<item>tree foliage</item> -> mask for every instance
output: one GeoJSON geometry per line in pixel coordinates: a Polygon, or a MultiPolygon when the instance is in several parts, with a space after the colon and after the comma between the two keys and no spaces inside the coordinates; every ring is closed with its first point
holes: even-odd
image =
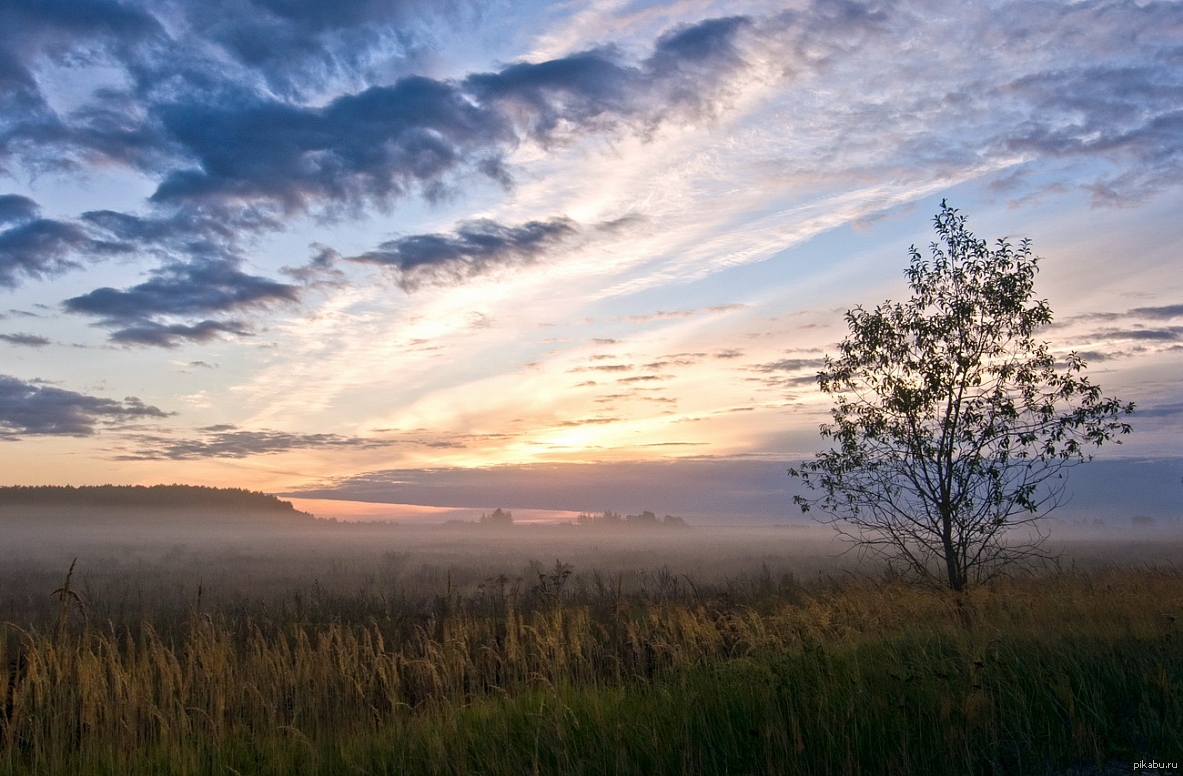
{"type": "Polygon", "coordinates": [[[863,550],[957,589],[995,574],[1014,563],[1044,556],[1045,533],[1036,521],[1063,502],[1065,469],[1092,458],[1086,451],[1132,430],[1122,419],[1134,406],[1106,396],[1085,376],[1085,362],[1073,351],[1058,361],[1047,342],[1037,340],[1036,333],[1053,320],[1049,302],[1033,298],[1038,261],[1026,239],[1017,248],[1000,239],[992,249],[967,229],[965,216],[943,202],[934,222],[938,239],[926,261],[913,246],[907,276],[913,297],[904,303],[887,302],[870,311],[858,306],[845,314],[849,334],[818,375],[820,390],[833,397],[832,421],[820,429],[832,446],[791,471],[812,493],[794,498],[804,512],[814,507],[863,550]]]}

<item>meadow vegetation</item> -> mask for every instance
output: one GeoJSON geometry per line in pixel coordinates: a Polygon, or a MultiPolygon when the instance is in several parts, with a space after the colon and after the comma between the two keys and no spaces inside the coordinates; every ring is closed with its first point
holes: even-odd
{"type": "Polygon", "coordinates": [[[480,535],[467,548],[454,531],[415,532],[401,527],[314,549],[300,543],[90,547],[66,583],[61,553],[9,561],[0,576],[0,645],[7,669],[0,720],[0,774],[382,773],[387,774],[703,774],[1058,773],[1083,764],[1179,759],[1183,744],[1183,574],[1166,564],[1117,567],[1098,561],[995,582],[960,593],[908,584],[869,569],[849,574],[809,529],[691,536],[699,529],[658,533],[647,548],[633,535],[572,539],[574,528],[514,529],[518,537],[480,535]],[[557,547],[561,561],[525,560],[557,547]]]}

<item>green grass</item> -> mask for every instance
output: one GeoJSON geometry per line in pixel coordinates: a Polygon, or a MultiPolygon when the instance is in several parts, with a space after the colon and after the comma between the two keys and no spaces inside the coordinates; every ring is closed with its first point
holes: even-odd
{"type": "Polygon", "coordinates": [[[136,633],[76,629],[60,637],[5,629],[8,652],[24,654],[28,666],[8,694],[12,707],[0,726],[0,773],[93,774],[531,774],[1041,774],[1076,764],[1181,758],[1183,745],[1183,576],[1173,571],[1114,571],[1007,582],[960,596],[893,585],[860,584],[788,592],[745,603],[622,601],[609,609],[569,603],[493,617],[471,611],[459,600],[412,628],[384,629],[384,624],[248,623],[215,616],[192,616],[188,632],[169,641],[145,624],[136,633]]]}

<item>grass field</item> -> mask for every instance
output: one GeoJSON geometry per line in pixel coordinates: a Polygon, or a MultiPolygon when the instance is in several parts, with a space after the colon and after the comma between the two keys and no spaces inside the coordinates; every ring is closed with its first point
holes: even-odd
{"type": "Polygon", "coordinates": [[[0,735],[0,774],[347,774],[1048,774],[1086,765],[1183,760],[1183,574],[1166,566],[1072,571],[1006,581],[960,595],[858,576],[801,583],[793,576],[760,571],[728,584],[694,582],[665,568],[654,571],[643,588],[626,589],[621,575],[580,574],[557,562],[513,579],[502,575],[460,590],[448,578],[434,595],[416,598],[313,590],[286,606],[241,595],[232,603],[212,605],[195,594],[182,610],[100,621],[93,600],[85,618],[74,596],[58,592],[58,617],[6,623],[0,630],[8,670],[0,735]]]}

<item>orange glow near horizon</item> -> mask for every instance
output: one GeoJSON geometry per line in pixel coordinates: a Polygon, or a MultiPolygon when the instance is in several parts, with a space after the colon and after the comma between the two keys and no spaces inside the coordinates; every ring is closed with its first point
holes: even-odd
{"type": "MultiPolygon", "coordinates": [[[[472,522],[496,508],[482,509],[425,506],[322,499],[284,498],[285,502],[290,501],[297,510],[310,513],[321,519],[334,519],[344,522],[375,522],[386,521],[411,524],[437,524],[453,520],[472,522]]],[[[560,510],[511,509],[515,523],[524,525],[535,524],[551,524],[573,521],[580,513],[560,510]]]]}

